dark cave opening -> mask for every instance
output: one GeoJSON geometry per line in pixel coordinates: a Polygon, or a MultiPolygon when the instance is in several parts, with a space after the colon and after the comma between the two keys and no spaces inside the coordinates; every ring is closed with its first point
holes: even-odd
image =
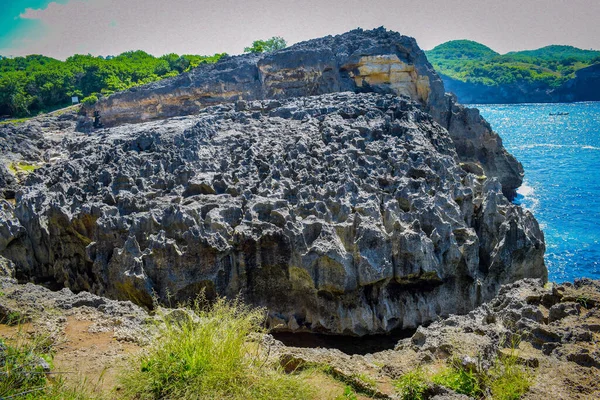
{"type": "Polygon", "coordinates": [[[275,339],[280,341],[285,345],[290,347],[311,348],[337,349],[349,355],[357,354],[362,355],[388,350],[393,350],[400,340],[412,337],[417,329],[397,329],[387,334],[366,335],[361,337],[356,336],[336,335],[331,335],[319,333],[301,332],[272,332],[271,334],[275,339]]]}

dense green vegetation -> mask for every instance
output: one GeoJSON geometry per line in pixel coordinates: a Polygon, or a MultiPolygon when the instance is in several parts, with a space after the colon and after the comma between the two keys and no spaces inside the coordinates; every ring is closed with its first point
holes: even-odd
{"type": "Polygon", "coordinates": [[[208,308],[197,303],[186,313],[179,313],[175,317],[166,313],[160,336],[139,358],[132,360],[131,368],[123,371],[122,392],[126,398],[145,399],[196,399],[200,398],[223,399],[308,399],[314,397],[302,374],[286,374],[282,367],[269,361],[267,353],[261,351],[259,344],[250,340],[251,336],[263,331],[262,325],[265,317],[265,310],[247,306],[238,301],[219,299],[208,308]]]}
{"type": "MultiPolygon", "coordinates": [[[[93,104],[101,97],[112,93],[180,74],[201,64],[217,62],[226,53],[220,53],[210,56],[168,54],[160,57],[155,57],[143,51],[139,50],[122,53],[118,56],[98,57],[87,55],[75,55],[63,61],[40,55],[11,58],[0,56],[0,116],[25,117],[70,105],[72,96],[77,96],[85,104],[93,104]]],[[[286,47],[286,41],[281,37],[276,36],[266,40],[257,40],[243,50],[247,52],[258,53],[275,51],[286,47]]]]}
{"type": "Polygon", "coordinates": [[[460,81],[495,86],[520,82],[545,85],[553,89],[574,76],[575,71],[600,61],[600,51],[583,50],[570,46],[551,45],[537,50],[513,52],[502,55],[483,45],[476,42],[465,40],[458,40],[445,43],[425,53],[436,70],[441,74],[460,81]]]}
{"type": "Polygon", "coordinates": [[[88,103],[97,100],[98,96],[104,95],[179,74],[203,63],[213,63],[219,60],[225,53],[208,56],[168,54],[161,57],[155,57],[143,51],[129,51],[114,57],[96,57],[89,55],[75,55],[63,61],[40,55],[31,55],[26,57],[0,58],[0,115],[9,115],[15,117],[27,116],[61,107],[71,103],[71,96],[76,96],[88,103]]]}

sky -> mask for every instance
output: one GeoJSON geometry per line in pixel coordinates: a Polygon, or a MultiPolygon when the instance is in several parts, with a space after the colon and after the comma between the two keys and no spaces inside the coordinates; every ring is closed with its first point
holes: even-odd
{"type": "Polygon", "coordinates": [[[518,50],[537,48],[552,44],[565,44],[587,49],[600,49],[600,0],[294,0],[0,0],[0,55],[9,56],[40,54],[63,59],[73,54],[116,55],[125,51],[141,49],[158,56],[169,53],[206,55],[221,52],[239,55],[253,40],[281,36],[290,44],[331,34],[339,34],[358,27],[369,29],[382,26],[416,38],[421,48],[430,49],[448,40],[467,39],[478,41],[501,53],[518,50]]]}

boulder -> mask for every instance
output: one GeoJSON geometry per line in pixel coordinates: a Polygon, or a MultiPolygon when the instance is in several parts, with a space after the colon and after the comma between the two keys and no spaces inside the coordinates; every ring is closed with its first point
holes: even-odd
{"type": "Polygon", "coordinates": [[[501,285],[522,278],[546,278],[543,236],[533,216],[505,199],[500,181],[465,172],[449,132],[410,98],[387,94],[344,92],[289,99],[245,101],[203,108],[194,116],[119,126],[65,139],[62,146],[69,156],[48,165],[28,178],[16,197],[17,207],[6,207],[4,220],[15,221],[1,239],[0,255],[14,262],[17,278],[102,295],[151,307],[157,301],[168,305],[195,298],[202,291],[208,297],[241,295],[246,302],[268,308],[270,325],[282,330],[361,335],[388,332],[397,328],[412,328],[452,313],[466,313],[495,295],[501,285]]]}

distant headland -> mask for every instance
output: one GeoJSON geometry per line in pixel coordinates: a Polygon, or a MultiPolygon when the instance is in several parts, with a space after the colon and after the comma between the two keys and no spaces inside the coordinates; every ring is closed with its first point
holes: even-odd
{"type": "Polygon", "coordinates": [[[571,46],[553,45],[534,50],[511,52],[502,55],[482,44],[467,40],[453,40],[440,45],[426,52],[428,59],[442,78],[447,90],[456,94],[460,103],[512,103],[596,101],[600,100],[600,51],[584,50],[571,46]]]}

